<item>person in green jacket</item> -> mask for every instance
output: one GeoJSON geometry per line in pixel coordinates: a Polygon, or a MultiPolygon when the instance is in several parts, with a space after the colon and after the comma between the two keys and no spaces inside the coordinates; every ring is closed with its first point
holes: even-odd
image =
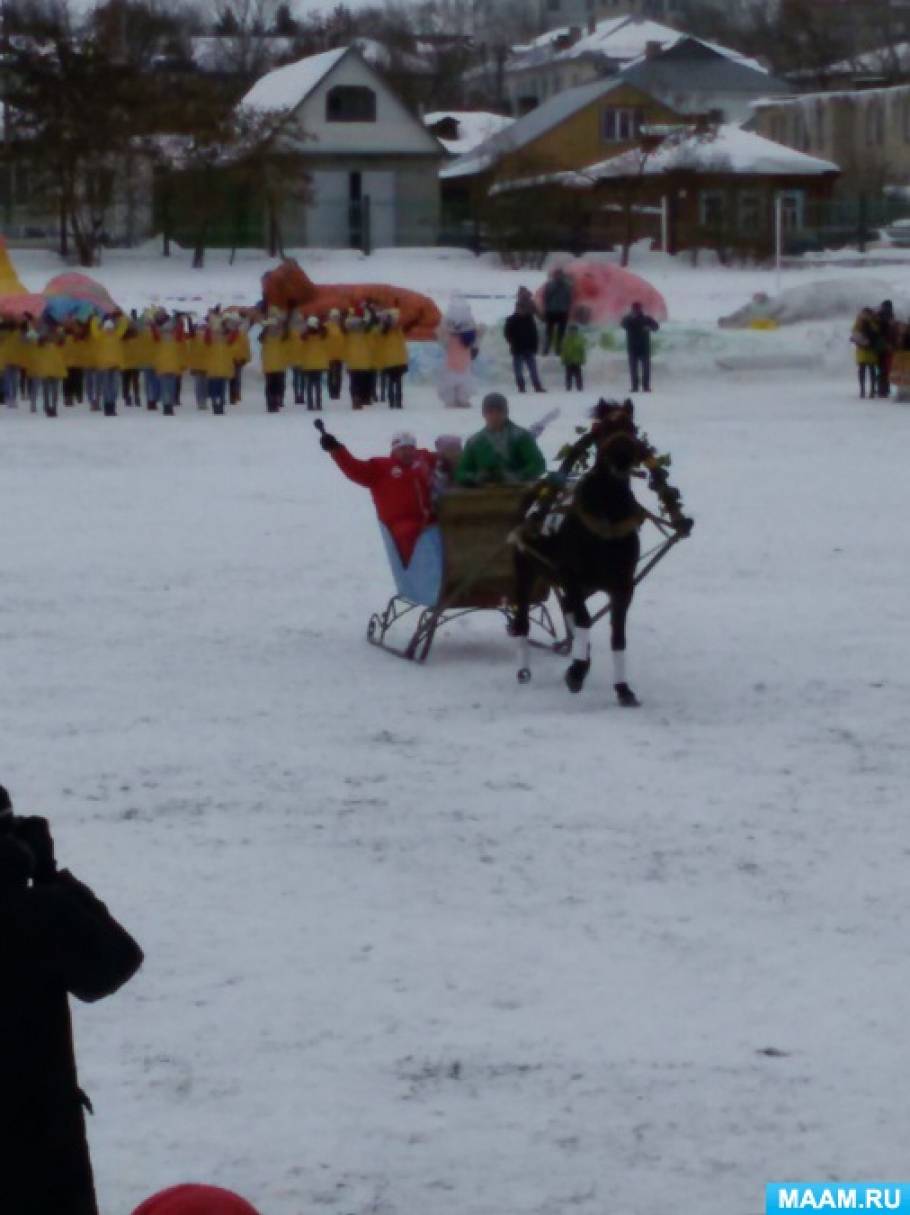
{"type": "Polygon", "coordinates": [[[501,393],[493,392],[484,397],[482,408],[485,427],[468,439],[456,471],[457,485],[471,487],[492,484],[514,484],[533,481],[545,472],[546,462],[533,435],[527,430],[510,421],[508,401],[501,393]]]}
{"type": "Polygon", "coordinates": [[[577,324],[569,324],[567,333],[563,339],[560,351],[562,361],[565,371],[565,386],[567,391],[572,391],[573,384],[579,391],[583,391],[583,367],[586,361],[587,351],[587,341],[577,324]]]}

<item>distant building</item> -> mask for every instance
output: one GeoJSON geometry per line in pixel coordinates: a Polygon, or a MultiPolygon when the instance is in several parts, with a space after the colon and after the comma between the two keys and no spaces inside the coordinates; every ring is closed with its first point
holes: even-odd
{"type": "MultiPolygon", "coordinates": [[[[726,16],[745,15],[762,4],[762,0],[538,0],[539,24],[541,31],[550,31],[566,26],[588,27],[589,23],[609,17],[622,16],[645,18],[677,25],[682,29],[693,12],[703,13],[714,9],[726,16]]],[[[777,2],[777,0],[765,0],[766,5],[777,2]]]]}
{"type": "Polygon", "coordinates": [[[676,96],[719,91],[736,100],[724,115],[728,120],[749,114],[746,99],[787,91],[789,86],[771,77],[760,63],[733,50],[696,39],[666,25],[649,20],[620,16],[598,22],[587,32],[576,26],[563,28],[512,49],[503,66],[503,97],[511,112],[520,116],[565,90],[626,72],[646,60],[662,62],[661,74],[676,96]],[[723,89],[717,91],[712,83],[702,87],[701,80],[707,71],[718,81],[720,72],[725,76],[723,89]]]}
{"type": "Polygon", "coordinates": [[[878,193],[885,185],[910,182],[910,83],[881,89],[841,90],[778,97],[757,103],[751,125],[756,131],[792,148],[836,161],[843,171],[842,186],[852,192],[878,193]]]}
{"type": "Polygon", "coordinates": [[[560,192],[572,197],[576,222],[585,225],[587,242],[601,248],[650,237],[657,244],[666,240],[667,252],[677,253],[686,249],[712,247],[724,252],[768,256],[775,247],[777,199],[782,202],[785,230],[795,233],[802,228],[807,207],[830,197],[839,172],[836,164],[792,150],[731,124],[710,129],[670,132],[574,172],[567,172],[499,185],[493,192],[533,192],[538,206],[546,206],[541,192],[560,192]]]}
{"type": "Polygon", "coordinates": [[[404,105],[380,75],[363,58],[356,49],[351,46],[311,56],[265,75],[245,96],[240,105],[252,114],[278,108],[290,111],[279,139],[294,148],[304,167],[309,196],[308,200],[287,199],[281,215],[281,229],[286,246],[367,247],[435,244],[439,227],[439,169],[445,155],[444,147],[404,105]]]}

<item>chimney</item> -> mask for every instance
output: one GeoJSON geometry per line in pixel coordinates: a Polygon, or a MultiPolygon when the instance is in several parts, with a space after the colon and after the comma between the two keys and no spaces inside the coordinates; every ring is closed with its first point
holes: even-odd
{"type": "Polygon", "coordinates": [[[650,40],[646,42],[645,51],[645,57],[648,59],[652,59],[657,57],[661,53],[662,45],[659,41],[650,40]]]}

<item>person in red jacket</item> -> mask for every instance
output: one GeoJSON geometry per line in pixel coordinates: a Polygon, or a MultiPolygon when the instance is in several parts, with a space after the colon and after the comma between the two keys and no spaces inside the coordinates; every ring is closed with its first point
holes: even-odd
{"type": "Polygon", "coordinates": [[[370,490],[379,520],[389,529],[404,564],[409,564],[419,535],[433,520],[431,489],[433,475],[438,458],[435,453],[418,448],[415,437],[409,432],[401,431],[392,436],[390,456],[361,460],[356,458],[332,435],[323,432],[320,443],[348,479],[370,490]]]}

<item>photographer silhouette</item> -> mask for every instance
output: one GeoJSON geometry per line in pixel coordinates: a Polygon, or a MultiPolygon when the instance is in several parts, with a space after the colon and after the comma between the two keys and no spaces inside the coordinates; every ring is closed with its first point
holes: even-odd
{"type": "Polygon", "coordinates": [[[2,1164],[0,1208],[7,1215],[98,1215],[84,1121],[84,1108],[91,1108],[77,1081],[68,995],[91,1003],[113,993],[135,974],[143,960],[139,946],[115,920],[96,896],[70,873],[57,868],[49,825],[44,818],[15,816],[8,792],[0,785],[0,972],[3,980],[0,1013],[0,1133],[2,1164]]]}

